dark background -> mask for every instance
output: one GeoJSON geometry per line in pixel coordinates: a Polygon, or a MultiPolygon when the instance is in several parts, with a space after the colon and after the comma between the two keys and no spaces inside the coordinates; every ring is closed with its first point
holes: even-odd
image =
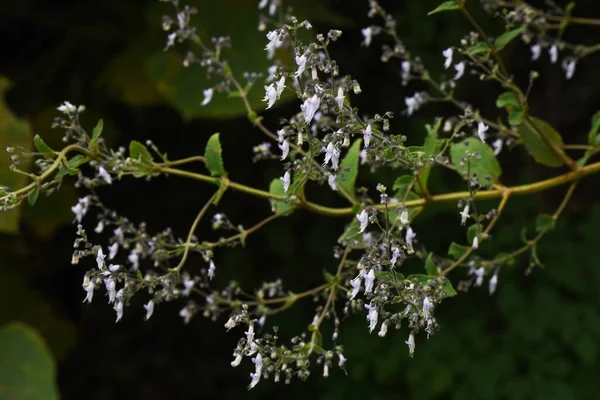
{"type": "MultiPolygon", "coordinates": [[[[119,325],[100,293],[91,305],[82,304],[81,278],[91,263],[74,266],[69,263],[75,234],[70,207],[77,202],[77,190],[67,184],[55,197],[41,199],[34,209],[24,205],[19,233],[0,235],[0,324],[20,319],[41,331],[56,360],[61,398],[69,399],[257,398],[261,397],[346,399],[398,397],[410,399],[596,399],[597,378],[600,374],[600,279],[597,241],[600,216],[596,190],[599,180],[593,176],[582,182],[556,229],[541,242],[539,254],[546,267],[525,275],[528,257],[501,271],[498,293],[490,298],[485,287],[445,301],[437,312],[442,330],[427,341],[419,336],[414,359],[409,359],[405,342],[408,331],[391,331],[386,338],[369,335],[363,313],[344,322],[340,336],[348,357],[347,376],[336,368],[329,379],[323,379],[318,365],[309,381],[288,386],[265,381],[248,393],[246,389],[253,366],[246,360],[237,370],[230,367],[232,349],[242,333],[239,329],[225,333],[222,319],[215,324],[199,316],[186,327],[178,316],[179,303],[158,306],[150,322],[144,322],[141,304],[132,303],[119,325]]],[[[34,131],[58,149],[62,133],[49,129],[57,105],[64,100],[87,105],[82,124],[90,130],[101,116],[105,122],[105,136],[112,146],[127,145],[129,141],[150,139],[172,159],[201,154],[209,135],[220,131],[226,166],[233,180],[264,189],[282,171],[278,161],[252,165],[251,147],[266,139],[217,93],[214,107],[198,108],[206,82],[198,68],[176,82],[157,75],[151,59],[160,55],[167,37],[160,29],[160,15],[173,12],[167,4],[140,0],[40,1],[0,1],[0,33],[6,45],[0,53],[0,72],[15,84],[5,97],[16,114],[30,121],[34,131]]],[[[335,270],[332,248],[347,220],[321,218],[300,210],[249,238],[247,247],[217,251],[217,288],[233,278],[250,290],[262,281],[282,278],[286,288],[298,292],[322,283],[322,269],[335,270]]],[[[421,144],[424,123],[439,115],[452,115],[453,109],[431,104],[410,120],[401,115],[405,98],[421,87],[401,85],[398,62],[380,63],[380,37],[368,48],[360,47],[360,29],[368,25],[367,1],[296,2],[301,16],[312,21],[317,33],[340,27],[345,34],[331,49],[344,74],[350,74],[361,82],[363,93],[352,101],[364,113],[395,111],[392,130],[407,135],[410,143],[421,144]]],[[[550,64],[546,54],[532,66],[527,46],[515,42],[503,54],[509,68],[523,85],[532,67],[541,74],[530,95],[531,112],[553,124],[568,143],[584,143],[592,114],[600,108],[600,57],[594,54],[578,64],[575,77],[567,83],[559,66],[550,64]]],[[[157,178],[149,184],[127,178],[99,192],[106,204],[136,222],[146,221],[154,233],[170,225],[181,238],[213,189],[201,183],[175,178],[157,178]]],[[[387,7],[398,17],[400,34],[413,53],[421,55],[434,76],[442,72],[441,50],[457,42],[470,28],[458,14],[424,17],[439,1],[388,2],[387,7]]],[[[238,75],[263,62],[265,39],[253,42],[242,34],[256,31],[256,0],[202,1],[197,21],[202,35],[205,23],[211,34],[228,34],[226,27],[234,27],[231,57],[241,61],[231,64],[238,75]]],[[[517,249],[522,227],[532,232],[536,214],[553,212],[566,188],[511,200],[492,240],[481,247],[482,255],[517,249]]],[[[433,250],[443,254],[452,240],[465,241],[454,204],[425,211],[415,224],[420,240],[433,250]]],[[[529,182],[558,174],[534,163],[523,150],[502,152],[503,182],[508,185],[529,182]]],[[[219,207],[235,222],[248,226],[269,215],[269,203],[228,192],[219,207]]],[[[500,115],[493,103],[500,89],[467,77],[458,94],[492,117],[500,115]]],[[[288,338],[302,331],[311,321],[314,310],[309,299],[273,320],[288,338]]],[[[588,44],[600,41],[600,28],[568,28],[567,39],[588,44]]],[[[266,124],[275,129],[280,118],[298,111],[298,102],[287,102],[264,114],[266,124]]],[[[485,29],[495,36],[502,32],[502,23],[486,19],[475,0],[469,4],[485,29]]],[[[392,184],[399,171],[382,171],[377,177],[359,176],[360,184],[373,186],[377,182],[392,184]]],[[[578,1],[573,15],[600,17],[597,1],[578,1]]],[[[457,186],[444,175],[434,174],[431,187],[438,193],[457,186]]],[[[344,204],[327,191],[315,189],[307,193],[324,204],[344,204]]],[[[205,226],[197,235],[208,240],[218,237],[205,226]]],[[[188,264],[191,272],[201,267],[201,260],[193,257],[188,264]]],[[[466,272],[458,271],[452,279],[459,280],[466,272]]],[[[264,96],[259,84],[255,91],[258,98],[264,96]]],[[[87,225],[89,231],[95,224],[88,216],[87,225]]]]}

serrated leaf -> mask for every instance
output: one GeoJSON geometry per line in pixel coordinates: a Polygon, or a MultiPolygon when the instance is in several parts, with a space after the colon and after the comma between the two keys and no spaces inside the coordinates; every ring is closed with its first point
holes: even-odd
{"type": "Polygon", "coordinates": [[[597,111],[593,116],[590,130],[588,134],[588,143],[593,146],[599,145],[599,139],[598,132],[600,129],[600,111],[597,111]]]}
{"type": "Polygon", "coordinates": [[[554,227],[555,221],[551,215],[545,214],[541,214],[537,216],[535,226],[536,224],[536,232],[546,231],[551,229],[554,227]]]}
{"type": "Polygon", "coordinates": [[[460,5],[458,4],[454,1],[445,1],[433,10],[428,13],[427,16],[432,15],[441,12],[456,10],[460,9],[460,5]]]}
{"type": "Polygon", "coordinates": [[[0,398],[7,399],[39,400],[46,399],[51,400],[57,398],[57,386],[55,380],[55,368],[51,353],[38,333],[21,323],[14,323],[3,328],[0,332],[0,353],[2,357],[0,363],[0,398]]]}
{"type": "Polygon", "coordinates": [[[36,134],[33,139],[35,148],[37,149],[37,151],[45,155],[53,155],[54,151],[46,144],[40,136],[36,134]]]}
{"type": "Polygon", "coordinates": [[[457,144],[452,144],[450,149],[451,161],[461,175],[468,179],[470,174],[476,174],[480,185],[487,185],[498,179],[502,173],[501,168],[491,148],[486,144],[480,140],[475,138],[468,138],[457,144]],[[478,153],[480,158],[474,157],[470,157],[468,161],[461,162],[467,153],[478,153]]]}
{"type": "Polygon", "coordinates": [[[521,27],[517,28],[504,33],[497,38],[496,39],[494,43],[495,49],[497,50],[501,50],[508,44],[526,30],[524,26],[521,27]]]}
{"type": "Polygon", "coordinates": [[[430,253],[425,262],[425,270],[427,274],[427,275],[436,276],[439,274],[438,269],[434,262],[433,261],[433,253],[430,253]]]}
{"type": "Polygon", "coordinates": [[[97,124],[94,128],[92,134],[92,140],[97,140],[100,136],[103,130],[103,121],[104,120],[100,119],[97,124]]]}
{"type": "Polygon", "coordinates": [[[561,136],[553,127],[546,122],[536,117],[530,117],[526,119],[523,124],[518,128],[525,147],[529,154],[533,156],[536,161],[541,164],[552,167],[558,167],[563,165],[563,161],[544,141],[539,135],[543,135],[547,141],[557,149],[561,151],[563,143],[561,136]]]}
{"type": "Polygon", "coordinates": [[[205,159],[205,163],[207,168],[210,172],[211,176],[225,176],[226,174],[223,163],[222,156],[222,149],[221,144],[219,138],[219,133],[214,133],[209,139],[206,146],[204,155],[205,159]]]}
{"type": "Polygon", "coordinates": [[[350,195],[354,195],[355,184],[358,173],[359,161],[359,156],[362,140],[359,139],[354,142],[341,162],[338,174],[337,173],[336,183],[345,191],[350,195]]]}
{"type": "Polygon", "coordinates": [[[39,196],[40,190],[40,189],[41,188],[37,187],[29,193],[27,197],[29,205],[32,206],[34,206],[39,196]]]}
{"type": "Polygon", "coordinates": [[[497,99],[496,102],[496,106],[500,108],[506,108],[509,115],[509,123],[513,126],[520,125],[523,121],[526,115],[526,110],[527,106],[521,100],[518,93],[510,91],[502,93],[497,99]]]}
{"type": "MultiPolygon", "coordinates": [[[[293,205],[283,200],[270,199],[272,211],[276,214],[283,214],[288,212],[293,209],[293,205]]],[[[279,179],[273,179],[270,185],[269,189],[270,193],[282,196],[285,196],[286,194],[284,191],[284,186],[283,182],[279,179]]]]}
{"type": "Polygon", "coordinates": [[[461,257],[469,251],[470,247],[466,246],[460,245],[454,242],[452,242],[450,246],[447,254],[456,260],[460,259],[461,257]]]}
{"type": "Polygon", "coordinates": [[[491,50],[488,44],[484,42],[480,42],[467,49],[466,51],[467,55],[474,56],[472,55],[478,54],[484,52],[488,52],[491,50]]]}

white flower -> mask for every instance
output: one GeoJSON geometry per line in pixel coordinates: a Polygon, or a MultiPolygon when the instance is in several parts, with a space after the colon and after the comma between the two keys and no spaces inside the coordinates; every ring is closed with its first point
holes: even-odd
{"type": "Polygon", "coordinates": [[[261,0],[258,6],[258,8],[259,10],[265,8],[268,3],[269,0],[261,0]]]}
{"type": "Polygon", "coordinates": [[[173,46],[175,43],[175,39],[177,38],[177,34],[178,33],[174,32],[170,34],[169,34],[167,38],[168,38],[166,46],[164,50],[166,50],[173,46]]]}
{"type": "Polygon", "coordinates": [[[372,39],[373,31],[371,27],[368,27],[361,30],[361,31],[364,37],[364,42],[363,40],[362,44],[367,47],[371,44],[372,39]]]}
{"type": "Polygon", "coordinates": [[[191,291],[193,288],[195,284],[195,282],[192,278],[191,280],[189,277],[183,280],[184,289],[182,293],[186,297],[190,295],[191,291]]]}
{"type": "Polygon", "coordinates": [[[264,326],[266,319],[266,314],[264,314],[259,318],[258,323],[261,328],[264,326]]]}
{"type": "Polygon", "coordinates": [[[478,269],[470,271],[470,273],[475,275],[476,277],[475,287],[476,286],[481,286],[483,282],[485,271],[484,267],[483,267],[478,268],[478,269]]]}
{"type": "Polygon", "coordinates": [[[335,98],[337,102],[339,108],[342,109],[344,105],[345,98],[343,88],[340,86],[338,89],[337,95],[335,98]]]}
{"type": "Polygon", "coordinates": [[[415,345],[414,332],[411,332],[407,341],[405,341],[409,348],[409,355],[412,357],[414,355],[415,345]]]}
{"type": "Polygon", "coordinates": [[[254,340],[254,328],[252,322],[249,326],[248,331],[245,332],[247,340],[248,343],[252,343],[254,340]]]}
{"type": "Polygon", "coordinates": [[[275,103],[277,99],[277,90],[275,84],[271,84],[267,86],[264,86],[266,92],[265,96],[262,101],[264,101],[268,102],[267,109],[271,108],[275,103]]]}
{"type": "Polygon", "coordinates": [[[276,84],[276,95],[277,99],[279,99],[285,87],[285,83],[286,77],[284,76],[282,76],[276,84]]]}
{"type": "Polygon", "coordinates": [[[496,157],[501,151],[503,146],[503,142],[501,138],[497,138],[492,144],[494,151],[493,153],[496,157]]]}
{"type": "Polygon", "coordinates": [[[123,242],[124,240],[124,233],[122,228],[120,227],[119,227],[113,231],[114,235],[118,238],[119,242],[123,242]]]}
{"type": "Polygon", "coordinates": [[[454,67],[456,71],[456,74],[453,79],[456,80],[460,79],[463,75],[465,71],[465,63],[463,62],[457,63],[454,67]]]}
{"type": "Polygon", "coordinates": [[[306,67],[307,59],[306,55],[302,54],[304,55],[294,57],[297,65],[298,65],[298,68],[295,74],[296,77],[298,77],[305,71],[306,67]]]}
{"type": "Polygon", "coordinates": [[[297,146],[299,146],[299,147],[303,145],[303,137],[302,132],[299,132],[297,136],[297,146]]]}
{"type": "Polygon", "coordinates": [[[371,124],[369,123],[363,132],[365,149],[366,148],[369,147],[370,142],[372,135],[372,131],[371,124]]]}
{"type": "Polygon", "coordinates": [[[489,282],[489,294],[492,295],[496,290],[498,282],[498,278],[497,273],[493,275],[489,282]]]}
{"type": "Polygon", "coordinates": [[[261,354],[262,353],[258,353],[256,357],[252,359],[252,360],[255,365],[255,372],[250,374],[252,379],[248,389],[250,389],[254,388],[257,385],[261,378],[262,374],[263,362],[263,358],[261,354]]]}
{"type": "Polygon", "coordinates": [[[369,330],[371,334],[373,330],[374,330],[377,324],[378,320],[378,311],[377,307],[369,304],[368,304],[364,306],[366,307],[365,308],[369,310],[367,317],[367,319],[369,322],[369,330]]]}
{"type": "Polygon", "coordinates": [[[78,204],[70,208],[75,215],[77,222],[80,223],[87,212],[90,204],[90,201],[88,196],[79,199],[78,204]]]}
{"type": "Polygon", "coordinates": [[[116,242],[109,246],[109,254],[108,256],[109,260],[112,260],[116,255],[119,247],[118,242],[116,242]]]}
{"type": "Polygon", "coordinates": [[[287,190],[288,192],[291,181],[291,175],[289,171],[289,170],[285,172],[283,177],[280,177],[280,179],[283,183],[284,192],[287,193],[287,190]]]}
{"type": "Polygon", "coordinates": [[[117,272],[120,267],[120,265],[116,265],[110,264],[108,267],[111,272],[117,272]]]}
{"type": "Polygon", "coordinates": [[[485,142],[486,135],[485,134],[489,128],[490,127],[486,125],[481,121],[478,122],[478,127],[477,134],[481,141],[484,142],[485,142]]]}
{"type": "Polygon", "coordinates": [[[146,304],[144,304],[144,309],[146,310],[146,314],[145,319],[147,322],[151,317],[154,311],[154,304],[153,300],[151,300],[146,304]]]}
{"type": "Polygon", "coordinates": [[[470,208],[469,204],[466,204],[462,211],[458,214],[461,216],[461,225],[464,225],[469,217],[469,208],[470,208]]]}
{"type": "Polygon", "coordinates": [[[268,12],[270,16],[274,16],[277,10],[278,4],[277,0],[271,0],[271,2],[269,6],[269,10],[268,12]]]}
{"type": "Polygon", "coordinates": [[[234,367],[235,367],[239,366],[242,360],[243,356],[240,352],[232,362],[231,361],[231,366],[234,367]]]}
{"type": "Polygon", "coordinates": [[[396,247],[394,247],[392,253],[392,257],[390,261],[392,268],[394,267],[396,263],[399,256],[400,256],[400,252],[398,248],[396,247]]]}
{"type": "Polygon", "coordinates": [[[366,163],[367,159],[367,153],[366,149],[364,149],[359,152],[360,164],[360,165],[364,165],[366,163]]]}
{"type": "Polygon", "coordinates": [[[128,261],[132,264],[132,269],[133,271],[137,271],[139,267],[139,255],[136,250],[132,250],[129,255],[128,257],[128,261]]]}
{"type": "Polygon", "coordinates": [[[420,93],[416,92],[412,97],[409,97],[405,98],[405,104],[407,107],[407,115],[410,116],[417,110],[419,109],[423,101],[422,97],[421,97],[420,93]]]}
{"type": "Polygon", "coordinates": [[[207,274],[210,280],[212,280],[213,279],[215,275],[216,267],[213,261],[214,260],[210,260],[208,272],[208,274],[207,274]]]}
{"type": "Polygon", "coordinates": [[[290,148],[288,139],[285,139],[282,144],[278,145],[278,146],[282,152],[282,155],[281,160],[285,160],[288,157],[290,148]]]}
{"type": "Polygon", "coordinates": [[[77,109],[74,105],[67,101],[63,102],[57,109],[57,110],[67,115],[74,114],[77,110],[77,109]]]}
{"type": "Polygon", "coordinates": [[[340,353],[337,355],[339,356],[339,360],[338,365],[339,367],[343,367],[347,360],[343,355],[344,354],[340,353]]]}
{"type": "Polygon", "coordinates": [[[103,221],[99,221],[94,231],[99,234],[102,233],[103,229],[104,229],[104,225],[103,221]]]}
{"type": "Polygon", "coordinates": [[[363,210],[361,213],[356,216],[356,217],[360,223],[360,231],[362,234],[365,230],[369,222],[369,218],[368,214],[366,210],[363,210]]]}
{"type": "Polygon", "coordinates": [[[100,178],[101,177],[108,185],[112,184],[112,179],[110,175],[106,170],[104,167],[100,167],[98,173],[100,178]]]}
{"type": "Polygon", "coordinates": [[[409,224],[409,220],[408,211],[405,207],[401,212],[399,218],[402,225],[407,225],[409,224]]]}
{"type": "Polygon", "coordinates": [[[357,277],[349,281],[352,287],[352,290],[350,300],[354,299],[360,290],[362,278],[363,277],[359,274],[357,277]]]}
{"type": "Polygon", "coordinates": [[[193,315],[192,314],[188,307],[184,307],[184,308],[180,310],[179,315],[181,317],[184,319],[184,323],[187,324],[189,323],[193,315]]]}
{"type": "Polygon", "coordinates": [[[379,336],[382,337],[386,336],[388,328],[388,326],[386,322],[383,322],[378,333],[379,336]]]}
{"type": "Polygon", "coordinates": [[[265,82],[271,82],[275,79],[275,75],[278,69],[278,65],[274,64],[276,65],[269,66],[267,70],[268,74],[267,79],[266,77],[265,82]]]}
{"type": "Polygon", "coordinates": [[[104,267],[104,260],[106,256],[107,255],[104,255],[101,247],[99,247],[98,250],[96,260],[98,268],[98,269],[102,270],[104,267]]]}
{"type": "Polygon", "coordinates": [[[337,176],[333,174],[329,174],[328,177],[328,183],[331,189],[331,190],[335,191],[337,190],[336,181],[337,176]]]}
{"type": "Polygon", "coordinates": [[[115,323],[119,322],[122,319],[123,315],[123,303],[120,299],[115,305],[113,308],[117,315],[117,317],[115,323]]]}
{"type": "Polygon", "coordinates": [[[566,79],[570,79],[573,77],[575,70],[576,65],[576,61],[575,60],[571,60],[569,61],[565,60],[564,62],[563,60],[562,66],[565,71],[566,79]]]}
{"type": "Polygon", "coordinates": [[[91,303],[93,298],[94,291],[95,285],[93,281],[88,278],[87,274],[84,278],[84,279],[82,287],[83,287],[86,293],[86,297],[85,297],[83,302],[86,302],[91,303]]]}
{"type": "Polygon", "coordinates": [[[532,55],[531,57],[532,61],[538,60],[541,54],[541,48],[540,44],[536,44],[532,46],[531,46],[530,50],[531,50],[532,55]]]}
{"type": "Polygon", "coordinates": [[[224,327],[228,330],[229,330],[236,326],[236,322],[234,318],[232,317],[231,316],[225,324],[224,327]]]}
{"type": "Polygon", "coordinates": [[[109,304],[114,302],[116,298],[116,281],[112,278],[108,278],[104,280],[104,282],[109,298],[109,304]]]}
{"type": "Polygon", "coordinates": [[[323,165],[327,165],[331,160],[332,168],[332,169],[337,170],[338,168],[339,159],[340,153],[332,142],[330,142],[325,149],[325,157],[323,165]]]}
{"type": "Polygon", "coordinates": [[[434,306],[433,304],[427,296],[426,296],[423,301],[423,312],[424,318],[428,320],[431,319],[430,311],[434,306]]]}
{"type": "Polygon", "coordinates": [[[280,47],[281,47],[282,43],[283,43],[283,39],[280,39],[279,34],[276,30],[267,33],[267,38],[270,41],[265,48],[266,51],[267,49],[269,59],[273,58],[276,49],[280,47]]]}
{"type": "Polygon", "coordinates": [[[406,245],[412,247],[412,242],[416,235],[410,226],[407,229],[405,237],[406,245]]]}
{"type": "Polygon", "coordinates": [[[366,274],[364,278],[365,284],[365,294],[370,293],[373,291],[374,282],[375,278],[375,274],[374,269],[370,269],[370,271],[366,274]]]}
{"type": "Polygon", "coordinates": [[[201,106],[205,106],[209,104],[212,99],[214,92],[215,91],[211,88],[203,90],[203,92],[204,98],[201,104],[201,106]]]}
{"type": "Polygon", "coordinates": [[[320,104],[320,100],[316,93],[313,96],[305,100],[301,107],[302,113],[303,111],[305,121],[309,124],[312,120],[316,112],[319,108],[320,104]]]}
{"type": "Polygon", "coordinates": [[[448,69],[452,63],[453,53],[453,48],[451,47],[449,48],[448,48],[442,52],[443,56],[445,57],[444,66],[445,69],[448,69]]]}
{"type": "Polygon", "coordinates": [[[403,80],[406,81],[410,78],[411,64],[410,62],[405,60],[401,63],[401,67],[402,73],[401,75],[403,80]]]}
{"type": "Polygon", "coordinates": [[[472,243],[472,246],[471,246],[473,250],[474,250],[478,249],[479,243],[479,241],[478,236],[475,236],[472,243]]]}
{"type": "Polygon", "coordinates": [[[551,58],[551,63],[556,63],[558,59],[558,50],[556,45],[553,45],[549,50],[550,60],[551,58]]]}

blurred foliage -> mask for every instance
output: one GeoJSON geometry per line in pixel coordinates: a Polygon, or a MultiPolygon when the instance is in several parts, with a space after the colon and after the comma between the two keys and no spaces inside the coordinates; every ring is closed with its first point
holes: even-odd
{"type": "Polygon", "coordinates": [[[51,400],[57,398],[55,379],[55,370],[52,358],[49,351],[40,336],[33,330],[25,325],[16,323],[0,328],[0,375],[0,399],[11,400],[15,399],[32,400],[51,400]]]}
{"type": "MultiPolygon", "coordinates": [[[[565,217],[537,249],[546,267],[524,275],[528,258],[519,259],[512,270],[502,270],[497,295],[489,297],[484,288],[448,299],[438,313],[442,330],[428,340],[419,340],[414,359],[409,359],[406,344],[407,330],[390,331],[385,339],[368,333],[362,312],[343,323],[340,337],[348,352],[347,376],[338,369],[325,381],[316,365],[310,382],[285,386],[265,382],[250,392],[246,391],[251,364],[231,369],[229,357],[240,332],[223,333],[222,323],[197,320],[185,327],[177,315],[180,304],[161,305],[151,320],[144,324],[141,303],[128,308],[122,323],[114,324],[113,310],[98,297],[93,304],[82,306],[81,280],[87,265],[70,266],[74,230],[70,209],[79,194],[71,184],[50,198],[40,198],[35,208],[24,206],[18,234],[0,236],[0,324],[21,320],[40,331],[58,362],[58,381],[63,399],[262,398],[266,397],[346,399],[399,397],[409,399],[593,399],[600,360],[597,339],[600,333],[599,263],[595,241],[600,219],[600,208],[590,212],[598,198],[587,189],[599,183],[596,177],[583,181],[565,217]]],[[[212,86],[200,69],[178,67],[186,48],[164,54],[166,37],[160,26],[162,14],[173,12],[167,4],[149,0],[27,1],[11,0],[0,3],[0,33],[11,38],[11,49],[0,54],[1,73],[15,83],[0,106],[0,145],[29,145],[27,123],[53,148],[60,148],[62,133],[49,129],[57,105],[64,100],[88,106],[82,121],[90,130],[102,116],[105,136],[112,147],[150,139],[171,158],[200,155],[210,135],[218,131],[229,176],[262,189],[282,173],[277,162],[251,166],[251,148],[265,139],[247,123],[239,100],[216,93],[210,106],[201,108],[202,90],[212,86]],[[21,126],[17,140],[6,132],[7,126],[21,126]]],[[[422,124],[453,110],[430,106],[411,119],[403,118],[403,98],[422,88],[418,84],[402,87],[397,63],[381,64],[378,46],[384,42],[376,36],[370,48],[360,47],[360,29],[370,24],[365,0],[293,0],[300,19],[310,19],[317,33],[340,27],[345,33],[330,49],[342,70],[359,79],[364,93],[352,99],[363,113],[395,112],[392,129],[408,136],[410,145],[422,145],[426,132],[422,124]]],[[[302,211],[271,223],[268,228],[247,239],[247,247],[217,253],[217,286],[235,278],[248,290],[260,281],[282,277],[287,288],[299,292],[322,282],[322,271],[336,268],[330,252],[347,221],[321,219],[302,211]]],[[[530,93],[531,111],[560,131],[567,142],[587,141],[590,118],[600,102],[599,61],[591,57],[580,65],[575,79],[564,85],[559,66],[538,62],[535,68],[541,75],[530,93]]],[[[98,193],[108,206],[155,231],[170,226],[181,237],[210,190],[205,185],[160,177],[149,184],[128,179],[98,193]]],[[[201,36],[231,34],[234,47],[225,54],[237,76],[252,71],[266,73],[264,32],[257,32],[256,1],[244,0],[189,1],[200,9],[195,22],[201,36]]],[[[436,0],[384,3],[398,19],[398,31],[413,54],[419,55],[435,75],[443,72],[441,52],[468,32],[459,15],[424,16],[440,2],[436,0]]],[[[480,251],[509,251],[520,245],[519,232],[525,223],[534,231],[534,215],[553,210],[558,198],[554,192],[511,200],[492,239],[482,243],[480,251]]],[[[457,209],[442,206],[423,210],[415,228],[421,243],[437,254],[444,254],[452,240],[462,236],[457,209]]],[[[247,227],[269,214],[267,202],[229,193],[218,203],[231,219],[247,227]]],[[[503,182],[522,183],[545,177],[546,171],[519,151],[501,153],[503,182]]],[[[310,301],[298,303],[290,312],[267,321],[281,327],[282,336],[294,335],[311,321],[314,311],[310,301]]],[[[495,103],[499,90],[481,90],[476,79],[466,80],[456,95],[480,105],[485,114],[500,115],[495,103]]],[[[516,79],[526,88],[530,65],[527,47],[508,45],[505,58],[516,79]]],[[[357,187],[382,182],[390,188],[402,172],[382,170],[372,177],[357,175],[357,187]]],[[[275,127],[279,119],[297,111],[297,103],[283,103],[263,114],[267,125],[275,127]]],[[[433,172],[428,187],[451,191],[459,181],[456,176],[433,172]]],[[[22,185],[16,174],[7,175],[6,153],[0,151],[0,184],[22,185]]],[[[334,205],[338,200],[333,193],[307,188],[307,197],[334,205]]],[[[579,15],[600,15],[597,3],[590,0],[576,2],[579,15]]],[[[504,30],[488,20],[472,5],[483,26],[498,35],[504,30]]],[[[263,92],[260,79],[252,92],[252,104],[260,105],[263,92]]],[[[277,53],[281,62],[292,63],[289,53],[277,53]]],[[[573,41],[587,37],[587,32],[574,31],[573,41]]],[[[204,228],[197,235],[209,238],[215,234],[204,228]]],[[[457,271],[453,281],[467,274],[457,271]]],[[[0,366],[7,353],[0,351],[0,366]]]]}

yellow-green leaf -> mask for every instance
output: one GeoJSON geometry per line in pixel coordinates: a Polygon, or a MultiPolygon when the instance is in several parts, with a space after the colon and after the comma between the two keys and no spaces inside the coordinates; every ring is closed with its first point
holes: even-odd
{"type": "Polygon", "coordinates": [[[428,13],[428,15],[432,15],[441,12],[456,10],[460,9],[460,5],[456,3],[457,2],[450,0],[452,1],[446,1],[441,4],[433,10],[428,13]]]}
{"type": "MultiPolygon", "coordinates": [[[[283,214],[288,212],[293,209],[293,205],[289,202],[282,200],[270,199],[272,211],[276,214],[283,214]]],[[[284,186],[283,182],[279,179],[274,179],[271,183],[269,188],[269,192],[273,194],[281,196],[285,196],[286,194],[284,191],[284,186]]]]}
{"type": "Polygon", "coordinates": [[[563,160],[557,154],[548,144],[554,146],[558,152],[562,152],[563,141],[559,133],[548,123],[536,117],[530,117],[525,119],[524,123],[519,126],[519,131],[525,147],[529,154],[533,156],[536,161],[541,164],[552,167],[558,167],[563,165],[563,160]]]}
{"type": "Polygon", "coordinates": [[[502,171],[500,165],[495,157],[492,148],[477,138],[470,137],[457,144],[452,144],[450,152],[452,163],[463,177],[467,178],[471,175],[476,174],[480,185],[488,185],[500,177],[502,171]],[[464,159],[467,153],[478,153],[479,157],[471,156],[468,160],[464,159]]]}
{"type": "Polygon", "coordinates": [[[494,45],[496,50],[501,50],[508,44],[526,30],[524,26],[521,27],[508,31],[501,35],[495,40],[494,45]]]}
{"type": "Polygon", "coordinates": [[[351,195],[354,195],[355,184],[358,173],[359,159],[360,148],[362,140],[358,138],[348,150],[346,156],[342,159],[337,177],[336,182],[342,189],[351,195]]]}
{"type": "Polygon", "coordinates": [[[209,139],[206,146],[205,151],[205,163],[207,168],[212,176],[225,176],[226,172],[224,168],[222,157],[222,149],[221,144],[219,138],[219,133],[214,133],[209,139]]]}

